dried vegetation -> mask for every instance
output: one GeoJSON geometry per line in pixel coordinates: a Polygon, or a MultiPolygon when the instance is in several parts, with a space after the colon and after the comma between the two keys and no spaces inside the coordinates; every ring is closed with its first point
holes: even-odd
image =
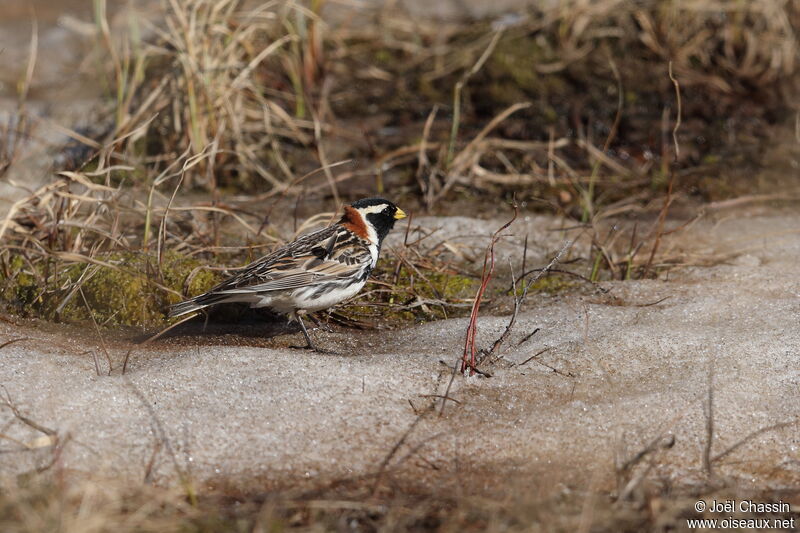
{"type": "MultiPolygon", "coordinates": [[[[331,219],[325,214],[289,231],[281,223],[305,201],[334,208],[350,197],[383,192],[423,210],[447,212],[451,199],[487,205],[483,214],[495,214],[497,197],[510,197],[573,218],[592,242],[592,256],[576,269],[587,279],[648,277],[669,266],[694,261],[683,252],[666,249],[661,237],[682,227],[664,221],[676,199],[718,197],[725,179],[708,180],[726,169],[756,167],[769,126],[791,106],[789,95],[797,86],[797,3],[766,0],[751,2],[588,2],[572,0],[488,22],[436,23],[412,19],[395,9],[341,16],[328,26],[325,2],[270,2],[254,7],[239,0],[163,1],[160,17],[130,19],[128,32],[111,31],[102,0],[95,0],[98,63],[104,65],[111,109],[95,135],[72,134],[81,148],[70,147],[70,163],[51,182],[15,204],[0,224],[0,295],[17,312],[68,320],[95,317],[100,323],[148,325],[163,321],[163,305],[208,287],[219,275],[219,265],[238,266],[303,230],[331,219]],[[677,81],[682,93],[682,125],[674,139],[677,81]]],[[[423,319],[442,317],[470,305],[465,292],[475,288],[478,276],[440,255],[422,255],[413,245],[391,252],[369,294],[338,317],[351,324],[372,322],[374,308],[391,306],[400,318],[423,319]]],[[[0,152],[5,171],[26,123],[9,124],[0,152]]]]}
{"type": "MultiPolygon", "coordinates": [[[[624,498],[614,499],[604,492],[565,489],[561,494],[538,494],[528,485],[521,487],[513,483],[494,487],[492,494],[477,494],[448,486],[435,490],[410,484],[400,476],[390,475],[377,492],[371,490],[371,480],[341,480],[310,489],[266,492],[246,495],[234,490],[193,498],[180,490],[159,488],[148,483],[126,484],[96,476],[86,477],[64,472],[32,476],[16,487],[5,487],[0,496],[0,526],[5,531],[22,533],[58,530],[66,533],[103,531],[134,532],[187,532],[317,530],[324,531],[549,531],[553,530],[578,531],[584,526],[598,532],[672,531],[686,528],[686,518],[710,517],[690,510],[698,499],[724,501],[731,498],[751,498],[755,501],[785,501],[793,496],[790,492],[746,493],[710,488],[697,492],[678,491],[671,486],[645,483],[624,498]],[[461,499],[452,497],[455,490],[461,499]]],[[[765,518],[797,519],[796,513],[763,514],[741,513],[736,516],[742,519],[765,518]]]]}

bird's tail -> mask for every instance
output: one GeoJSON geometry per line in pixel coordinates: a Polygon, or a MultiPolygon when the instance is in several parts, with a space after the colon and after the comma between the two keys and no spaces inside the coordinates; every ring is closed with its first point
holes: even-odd
{"type": "Polygon", "coordinates": [[[227,299],[229,295],[216,293],[206,293],[180,303],[170,306],[168,313],[168,317],[175,317],[184,315],[194,311],[202,309],[215,304],[223,302],[227,299]]]}

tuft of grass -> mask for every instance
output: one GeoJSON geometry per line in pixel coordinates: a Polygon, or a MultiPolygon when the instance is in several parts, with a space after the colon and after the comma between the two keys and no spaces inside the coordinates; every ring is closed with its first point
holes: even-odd
{"type": "Polygon", "coordinates": [[[269,3],[253,8],[246,7],[244,0],[219,0],[163,1],[158,18],[141,20],[132,18],[128,32],[120,40],[111,37],[105,17],[105,0],[95,0],[98,35],[104,59],[110,63],[107,84],[113,93],[114,121],[111,137],[127,159],[134,161],[164,162],[179,154],[199,155],[213,147],[213,155],[198,162],[185,176],[186,186],[216,192],[218,187],[232,187],[238,190],[268,189],[285,190],[298,178],[288,161],[290,146],[308,146],[313,136],[306,132],[311,126],[304,121],[308,86],[300,83],[303,65],[317,60],[305,58],[315,50],[321,50],[319,24],[311,23],[312,28],[298,27],[297,21],[308,19],[308,11],[298,3],[269,3]]]}
{"type": "MultiPolygon", "coordinates": [[[[103,44],[115,106],[114,139],[126,135],[124,155],[133,160],[164,161],[187,150],[196,155],[213,146],[215,152],[185,175],[187,184],[217,193],[217,188],[297,193],[298,174],[327,166],[330,145],[344,158],[375,158],[375,189],[388,191],[387,172],[395,185],[416,187],[430,209],[455,189],[518,192],[521,198],[561,196],[563,210],[579,209],[584,223],[602,206],[620,201],[653,186],[649,199],[666,188],[670,141],[658,132],[671,93],[668,64],[686,89],[687,138],[703,139],[680,157],[679,168],[691,168],[716,159],[742,142],[763,136],[763,125],[791,104],[787,90],[797,75],[796,22],[800,16],[795,4],[772,0],[709,4],[701,1],[627,3],[611,0],[590,3],[566,0],[491,23],[438,23],[412,20],[396,11],[379,11],[374,24],[327,26],[322,17],[325,1],[271,3],[252,9],[241,0],[165,1],[157,23],[131,21],[130,37],[119,43],[112,39],[104,19],[105,0],[97,0],[98,41],[103,44]],[[439,107],[448,111],[423,128],[420,119],[439,107]],[[367,125],[366,114],[388,113],[388,122],[367,125]],[[763,101],[760,109],[744,109],[736,102],[763,101]]],[[[338,178],[326,170],[324,186],[338,199],[338,178]]]]}

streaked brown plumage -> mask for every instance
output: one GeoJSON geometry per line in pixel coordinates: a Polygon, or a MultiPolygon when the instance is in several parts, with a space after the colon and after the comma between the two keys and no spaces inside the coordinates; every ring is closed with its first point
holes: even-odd
{"type": "Polygon", "coordinates": [[[376,265],[382,241],[396,221],[407,215],[388,200],[374,198],[362,200],[345,207],[344,214],[336,224],[299,238],[252,263],[230,278],[203,294],[174,306],[170,310],[170,316],[179,316],[216,304],[228,302],[245,302],[254,307],[268,307],[275,311],[288,314],[290,320],[298,320],[309,347],[314,348],[301,317],[305,313],[326,309],[357,294],[376,265]]]}

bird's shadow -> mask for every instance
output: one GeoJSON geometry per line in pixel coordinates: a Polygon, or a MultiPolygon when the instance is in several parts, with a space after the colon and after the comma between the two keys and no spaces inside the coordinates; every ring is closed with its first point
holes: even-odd
{"type": "Polygon", "coordinates": [[[211,345],[226,344],[263,346],[266,342],[276,337],[297,333],[301,331],[297,323],[289,323],[286,316],[274,313],[264,309],[251,309],[245,304],[220,304],[187,321],[161,331],[150,331],[130,339],[137,344],[156,341],[185,345],[211,345]]]}

